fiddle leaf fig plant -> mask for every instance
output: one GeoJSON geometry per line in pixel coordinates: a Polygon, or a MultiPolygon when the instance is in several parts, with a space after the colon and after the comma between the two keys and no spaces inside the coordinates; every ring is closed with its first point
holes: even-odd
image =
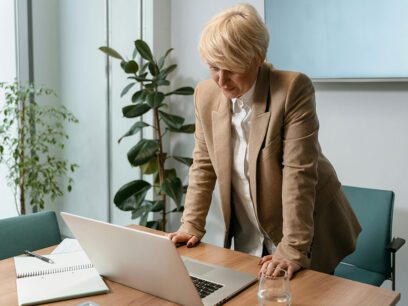
{"type": "MultiPolygon", "coordinates": [[[[118,141],[119,143],[123,138],[137,135],[143,128],[151,128],[155,131],[153,139],[142,138],[127,152],[127,159],[132,166],[139,167],[143,175],[153,175],[152,184],[142,179],[133,180],[121,187],[114,196],[114,203],[119,209],[131,212],[133,219],[140,218],[140,224],[149,227],[164,230],[166,229],[166,215],[171,212],[183,210],[182,201],[186,188],[177,174],[175,168],[168,168],[168,161],[172,159],[187,166],[192,165],[192,158],[172,155],[165,152],[163,140],[167,132],[193,134],[195,130],[195,124],[185,124],[185,119],[178,115],[172,114],[167,111],[169,104],[170,97],[180,95],[192,95],[195,90],[191,87],[183,87],[170,91],[165,89],[172,84],[168,78],[170,73],[176,70],[177,64],[166,65],[166,60],[173,49],[169,49],[158,60],[154,57],[148,44],[142,40],[135,40],[135,49],[132,59],[126,59],[111,47],[100,47],[99,49],[112,58],[120,60],[120,64],[130,83],[124,87],[121,93],[121,97],[128,95],[131,103],[122,108],[123,117],[135,120],[129,129],[118,141]],[[141,116],[149,112],[153,113],[153,123],[141,121],[141,116]],[[174,210],[169,210],[166,200],[167,195],[173,200],[176,206],[174,210]],[[162,213],[159,219],[148,221],[148,217],[151,212],[162,213]],[[151,199],[147,199],[148,191],[153,188],[155,196],[151,199]],[[140,59],[143,64],[139,65],[135,59],[140,59]]],[[[171,103],[176,102],[173,97],[171,103]]]]}
{"type": "Polygon", "coordinates": [[[77,118],[64,106],[47,105],[42,102],[45,97],[52,97],[57,95],[51,89],[43,88],[36,88],[33,84],[23,85],[18,82],[12,83],[0,83],[0,88],[4,95],[4,104],[0,111],[0,164],[5,165],[8,170],[6,177],[7,182],[13,189],[18,214],[26,214],[26,203],[30,203],[33,211],[44,209],[46,198],[50,196],[52,200],[64,194],[61,179],[67,179],[67,191],[72,191],[73,179],[70,175],[79,165],[71,163],[61,157],[67,139],[69,138],[64,129],[64,123],[78,123],[77,118]]]}

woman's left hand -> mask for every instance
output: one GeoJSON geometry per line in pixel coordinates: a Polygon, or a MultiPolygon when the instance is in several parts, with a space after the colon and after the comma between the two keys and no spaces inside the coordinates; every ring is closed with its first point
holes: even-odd
{"type": "Polygon", "coordinates": [[[301,266],[284,258],[279,257],[275,255],[268,255],[263,257],[262,257],[260,261],[259,260],[259,265],[262,265],[259,274],[265,273],[266,275],[273,276],[278,276],[279,269],[280,270],[286,270],[289,278],[290,279],[292,278],[295,272],[301,269],[301,266]]]}

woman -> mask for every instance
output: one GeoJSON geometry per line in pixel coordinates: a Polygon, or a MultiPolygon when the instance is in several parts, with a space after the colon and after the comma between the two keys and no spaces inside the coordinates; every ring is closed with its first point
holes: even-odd
{"type": "Polygon", "coordinates": [[[261,257],[261,271],[275,275],[279,269],[286,269],[290,278],[300,268],[310,268],[331,274],[341,259],[354,250],[360,226],[341,189],[341,185],[332,166],[322,153],[318,140],[319,125],[315,105],[314,89],[310,79],[301,73],[276,70],[265,62],[269,36],[265,25],[254,8],[246,3],[233,7],[214,17],[203,30],[199,44],[200,54],[210,67],[211,79],[199,83],[195,92],[196,122],[194,161],[189,174],[189,183],[181,226],[178,231],[169,235],[174,243],[186,242],[189,247],[196,245],[205,233],[205,221],[211,201],[213,188],[217,179],[225,225],[225,246],[229,248],[234,237],[234,249],[261,257]]]}

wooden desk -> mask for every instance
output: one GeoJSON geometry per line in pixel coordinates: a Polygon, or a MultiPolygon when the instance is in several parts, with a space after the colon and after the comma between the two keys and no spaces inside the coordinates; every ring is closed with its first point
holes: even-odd
{"type": "MultiPolygon", "coordinates": [[[[365,305],[369,306],[384,305],[396,305],[400,298],[400,293],[344,279],[310,270],[305,270],[298,273],[291,282],[292,298],[292,306],[338,306],[365,305]]],[[[111,292],[105,294],[52,303],[47,305],[59,306],[64,305],[77,305],[85,301],[93,301],[101,306],[142,305],[168,306],[175,304],[111,281],[105,280],[111,292]]],[[[257,275],[259,268],[257,264],[260,258],[207,244],[202,243],[198,246],[190,249],[183,246],[178,249],[180,254],[211,263],[225,266],[257,275]]],[[[17,305],[16,278],[14,260],[12,258],[0,261],[0,305],[10,306],[17,305]]],[[[232,299],[225,305],[257,305],[257,283],[256,283],[232,299]]],[[[40,253],[46,254],[51,252],[54,247],[43,249],[40,253]]],[[[141,229],[141,227],[133,225],[129,227],[141,229]]],[[[156,232],[148,229],[148,231],[156,232]]]]}

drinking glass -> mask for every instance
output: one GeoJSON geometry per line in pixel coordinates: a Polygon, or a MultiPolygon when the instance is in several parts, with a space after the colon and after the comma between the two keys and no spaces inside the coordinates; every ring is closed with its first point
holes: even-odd
{"type": "Polygon", "coordinates": [[[263,272],[261,276],[259,283],[258,296],[259,306],[291,306],[291,296],[289,279],[285,270],[280,270],[278,276],[274,277],[265,275],[263,272]]]}

